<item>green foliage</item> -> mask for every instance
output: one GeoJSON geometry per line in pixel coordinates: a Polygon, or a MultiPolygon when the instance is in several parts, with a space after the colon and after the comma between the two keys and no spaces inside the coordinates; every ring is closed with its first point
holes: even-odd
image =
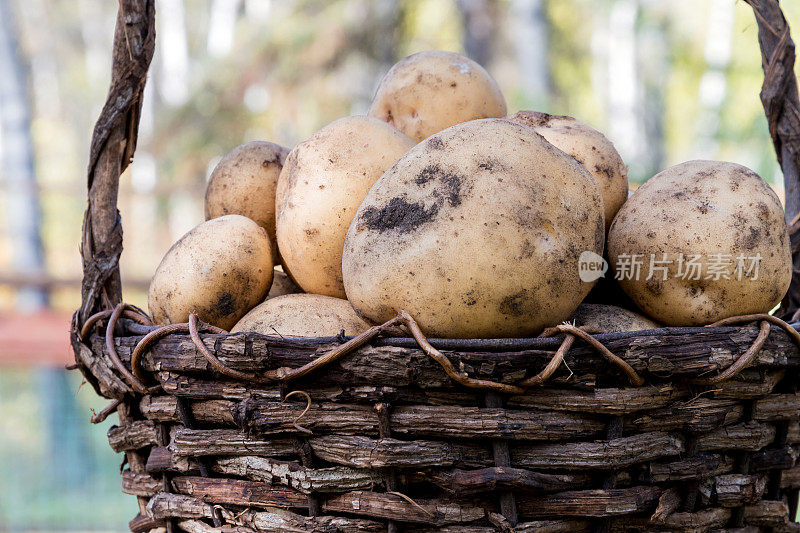
{"type": "Polygon", "coordinates": [[[98,398],[87,385],[76,395],[81,382],[80,376],[72,371],[67,377],[65,370],[18,370],[4,369],[0,374],[0,455],[0,530],[6,531],[43,530],[73,531],[78,530],[126,531],[125,523],[136,515],[137,507],[135,498],[121,493],[119,470],[122,454],[116,454],[110,449],[105,435],[117,415],[96,426],[89,425],[90,408],[99,411],[108,401],[98,398]]]}

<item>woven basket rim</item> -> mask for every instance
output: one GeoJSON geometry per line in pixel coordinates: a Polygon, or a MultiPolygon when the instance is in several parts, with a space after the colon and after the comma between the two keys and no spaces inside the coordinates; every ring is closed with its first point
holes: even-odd
{"type": "MultiPolygon", "coordinates": [[[[484,338],[427,338],[431,345],[438,349],[468,351],[491,351],[500,352],[522,350],[553,350],[558,348],[564,339],[560,336],[555,337],[484,338]]],[[[749,325],[682,327],[667,327],[644,330],[592,334],[599,342],[660,336],[691,336],[703,333],[710,334],[740,331],[744,327],[756,327],[755,324],[749,325]]],[[[249,331],[223,334],[203,333],[203,337],[224,338],[236,336],[249,336],[269,341],[277,339],[284,346],[330,345],[345,342],[356,337],[350,335],[311,337],[280,335],[267,335],[256,332],[249,331]]],[[[366,344],[377,347],[419,348],[413,337],[377,337],[366,344]]],[[[126,320],[126,328],[130,334],[121,336],[135,337],[145,335],[159,326],[145,326],[126,320]]],[[[800,320],[788,324],[796,330],[800,332],[800,320]]],[[[183,333],[172,333],[166,336],[189,336],[183,333]]]]}

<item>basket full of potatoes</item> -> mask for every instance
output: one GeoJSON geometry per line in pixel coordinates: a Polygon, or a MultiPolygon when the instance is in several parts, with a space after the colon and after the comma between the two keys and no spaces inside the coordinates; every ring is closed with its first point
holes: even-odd
{"type": "Polygon", "coordinates": [[[691,161],[667,168],[630,192],[626,165],[607,136],[579,119],[533,111],[509,112],[498,85],[480,64],[454,53],[428,50],[394,64],[381,81],[367,115],[341,118],[290,149],[262,140],[241,145],[222,158],[207,182],[204,221],[177,241],[160,262],[149,287],[148,312],[123,304],[88,319],[75,345],[77,361],[121,416],[109,435],[111,446],[129,454],[122,489],[141,497],[140,523],[189,531],[304,531],[628,531],[790,528],[800,485],[800,396],[796,394],[800,336],[793,325],[772,315],[789,288],[793,266],[784,209],[772,188],[750,168],[723,161],[691,161]]]}

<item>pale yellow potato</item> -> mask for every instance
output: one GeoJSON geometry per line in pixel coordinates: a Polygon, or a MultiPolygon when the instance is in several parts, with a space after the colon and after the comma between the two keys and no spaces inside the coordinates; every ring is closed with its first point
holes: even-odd
{"type": "Polygon", "coordinates": [[[295,147],[288,156],[278,182],[277,199],[277,239],[283,263],[295,281],[305,292],[345,298],[341,271],[342,249],[349,224],[364,196],[381,175],[414,145],[414,141],[386,123],[367,116],[352,116],[335,121],[295,147]]]}
{"type": "Polygon", "coordinates": [[[587,326],[597,329],[604,333],[610,333],[630,331],[637,331],[660,328],[658,324],[640,314],[621,307],[599,304],[581,303],[568,320],[578,326],[587,326]]]}
{"type": "Polygon", "coordinates": [[[206,220],[230,214],[238,214],[253,220],[267,231],[273,243],[273,260],[278,263],[277,247],[275,243],[275,195],[278,178],[289,150],[284,147],[270,142],[254,141],[238,146],[222,158],[213,171],[208,182],[205,195],[205,216],[206,220]]]}
{"type": "Polygon", "coordinates": [[[250,219],[239,215],[226,215],[202,223],[191,230],[172,246],[163,258],[153,277],[149,288],[148,303],[152,318],[159,325],[187,322],[191,312],[196,311],[200,320],[228,330],[246,313],[266,296],[273,279],[273,267],[271,245],[267,231],[250,219]]]}
{"type": "Polygon", "coordinates": [[[466,57],[450,52],[431,50],[408,56],[393,66],[383,78],[377,90],[368,114],[391,124],[418,142],[452,125],[476,119],[502,117],[506,115],[505,99],[496,82],[482,66],[466,57]]]}
{"type": "Polygon", "coordinates": [[[508,117],[511,120],[532,127],[548,141],[581,163],[592,175],[600,187],[604,201],[606,229],[610,227],[614,217],[628,197],[627,167],[611,141],[596,129],[572,117],[555,115],[532,111],[521,111],[508,117]]]}
{"type": "Polygon", "coordinates": [[[388,170],[367,194],[348,230],[342,262],[346,295],[358,312],[372,322],[383,323],[401,309],[411,313],[426,334],[438,337],[507,337],[533,335],[568,318],[593,286],[580,280],[577,260],[584,250],[602,254],[604,239],[603,206],[599,188],[586,169],[529,128],[503,119],[483,119],[452,126],[417,145],[388,170]]]}
{"type": "Polygon", "coordinates": [[[290,294],[294,294],[303,292],[301,288],[296,285],[292,280],[280,267],[276,267],[273,274],[273,281],[267,296],[268,299],[290,294]]]}
{"type": "Polygon", "coordinates": [[[730,316],[767,312],[780,302],[787,290],[791,279],[791,261],[788,234],[782,207],[775,193],[756,173],[738,164],[714,161],[691,161],[664,170],[643,184],[621,208],[610,229],[608,241],[609,259],[623,289],[637,306],[658,322],[673,326],[691,326],[708,324],[730,316]],[[636,275],[635,263],[640,263],[640,275],[636,275]]]}
{"type": "Polygon", "coordinates": [[[359,317],[347,300],[314,294],[290,294],[269,299],[254,308],[235,325],[230,332],[257,332],[265,335],[280,336],[321,337],[338,335],[343,330],[348,335],[356,335],[369,329],[370,325],[359,317]]]}

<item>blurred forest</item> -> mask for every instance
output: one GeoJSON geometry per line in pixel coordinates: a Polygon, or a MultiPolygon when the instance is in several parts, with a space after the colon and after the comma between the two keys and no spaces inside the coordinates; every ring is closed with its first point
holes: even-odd
{"type": "MultiPolygon", "coordinates": [[[[531,109],[575,116],[608,134],[629,166],[631,183],[640,183],[667,166],[695,158],[731,160],[753,168],[780,191],[783,187],[758,96],[763,76],[753,13],[744,2],[730,0],[179,0],[157,0],[157,49],[145,95],[138,152],[120,187],[120,205],[125,233],[122,273],[126,301],[146,306],[145,286],[164,253],[177,238],[203,220],[202,200],[207,177],[221,156],[248,140],[271,140],[290,147],[338,117],[365,112],[379,80],[395,61],[417,51],[435,48],[465,53],[485,66],[504,90],[510,112],[531,109]]],[[[85,175],[90,135],[108,90],[116,2],[97,0],[0,0],[0,313],[50,308],[66,314],[78,306],[81,267],[78,245],[86,192],[85,175]]],[[[59,372],[0,369],[0,406],[6,414],[0,428],[0,530],[122,530],[136,511],[133,497],[119,495],[118,458],[105,445],[104,429],[88,427],[85,414],[98,403],[89,390],[73,398],[80,379],[59,372]]],[[[790,24],[800,21],[800,1],[782,2],[790,24]]]]}
{"type": "MultiPolygon", "coordinates": [[[[183,233],[201,221],[204,181],[219,158],[239,143],[259,138],[291,146],[338,117],[365,112],[379,79],[396,60],[423,49],[438,48],[465,53],[486,66],[503,88],[511,111],[528,108],[572,115],[597,127],[611,138],[629,166],[631,182],[641,182],[665,167],[696,157],[729,160],[751,167],[769,181],[782,185],[758,95],[762,78],[756,26],[750,7],[734,0],[310,0],[159,0],[157,7],[157,47],[144,104],[139,149],[119,192],[126,243],[121,265],[129,300],[144,305],[143,288],[164,252],[183,233]]],[[[28,103],[34,164],[33,183],[26,183],[5,164],[0,177],[0,273],[48,284],[51,305],[68,311],[76,308],[78,295],[73,283],[81,273],[76,249],[85,199],[85,170],[91,129],[107,93],[116,2],[96,0],[5,0],[4,33],[16,35],[28,103]],[[41,213],[38,231],[42,251],[40,260],[20,259],[23,239],[31,240],[31,231],[24,231],[24,210],[41,213]]],[[[0,288],[0,310],[19,304],[8,284],[0,288]]],[[[800,2],[783,2],[789,21],[800,20],[800,2]]],[[[19,141],[6,134],[8,143],[0,142],[1,153],[9,153],[19,141]]]]}

